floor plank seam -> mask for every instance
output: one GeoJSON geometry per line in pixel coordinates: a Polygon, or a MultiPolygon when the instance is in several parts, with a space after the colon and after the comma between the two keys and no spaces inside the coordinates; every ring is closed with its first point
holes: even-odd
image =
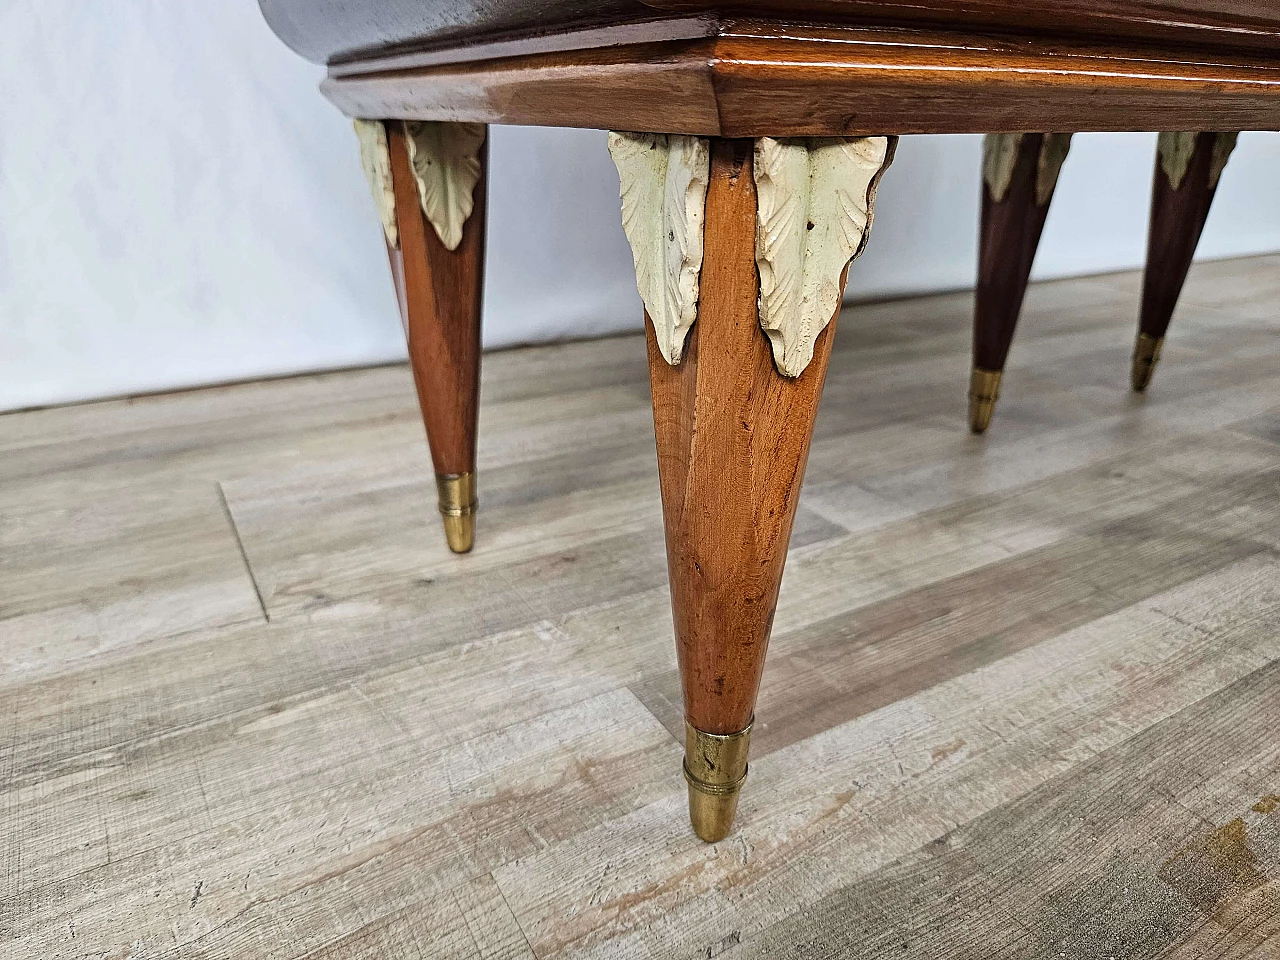
{"type": "Polygon", "coordinates": [[[528,932],[520,921],[519,917],[512,908],[502,887],[492,869],[488,875],[502,900],[507,911],[519,931],[529,956],[536,959],[537,955],[532,945],[528,932]]]}
{"type": "MultiPolygon", "coordinates": [[[[888,862],[879,865],[826,895],[826,901],[890,874],[912,860],[929,852],[947,838],[967,831],[972,832],[979,824],[999,819],[1009,811],[1027,805],[1035,795],[1054,796],[1061,785],[1087,777],[1095,769],[1127,751],[1132,751],[1136,742],[1151,738],[1163,728],[1175,727],[1187,717],[1203,711],[1214,699],[1220,699],[1235,689],[1248,687],[1264,671],[1274,669],[1280,658],[1276,656],[1243,675],[1181,706],[1178,710],[1161,718],[1100,750],[1081,743],[1090,752],[1088,756],[1030,788],[969,820],[953,823],[936,836],[888,862]]],[[[805,904],[781,916],[743,941],[744,946],[766,942],[771,932],[806,915],[815,904],[805,904]]],[[[1167,791],[1155,788],[1152,793],[1163,797],[1211,829],[1221,826],[1167,791]]],[[[1036,933],[1016,916],[1004,918],[1030,937],[1036,933]]],[[[1203,635],[1211,637],[1212,633],[1175,617],[1169,618],[1203,635]]],[[[993,879],[988,866],[977,866],[977,875],[993,879]]],[[[1212,922],[1212,917],[1204,917],[1204,923],[1212,922]]]]}
{"type": "Polygon", "coordinates": [[[246,573],[250,581],[264,621],[270,623],[271,619],[259,585],[246,552],[240,532],[236,523],[221,481],[215,483],[220,502],[245,568],[246,573]]]}
{"type": "Polygon", "coordinates": [[[1129,396],[1124,378],[1141,273],[1033,285],[1003,417],[984,441],[970,440],[961,410],[970,349],[970,293],[852,306],[844,311],[765,674],[741,832],[722,848],[697,846],[688,831],[680,763],[684,733],[641,336],[488,354],[482,448],[491,520],[469,561],[444,556],[434,512],[423,514],[431,478],[407,365],[237,386],[133,404],[86,404],[3,421],[0,461],[27,479],[0,481],[0,501],[13,497],[7,572],[30,610],[0,625],[0,700],[11,706],[10,735],[0,752],[0,886],[16,883],[0,955],[331,958],[369,956],[488,960],[1022,958],[1105,956],[1260,959],[1280,945],[1280,742],[1273,737],[1280,670],[1280,369],[1273,356],[1276,255],[1230,272],[1203,266],[1151,395],[1129,396]],[[255,616],[207,490],[213,484],[258,604],[255,616]]]}

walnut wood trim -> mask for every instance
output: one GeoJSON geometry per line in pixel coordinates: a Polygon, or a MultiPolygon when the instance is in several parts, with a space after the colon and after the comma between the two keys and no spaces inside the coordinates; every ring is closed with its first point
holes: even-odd
{"type": "Polygon", "coordinates": [[[909,0],[687,0],[488,0],[481,4],[453,0],[413,3],[402,0],[365,0],[357,4],[318,3],[313,0],[259,0],[264,14],[276,34],[301,55],[344,72],[417,67],[432,64],[717,34],[720,25],[747,18],[782,23],[828,23],[852,28],[938,28],[964,33],[1002,33],[1027,39],[1066,38],[1106,43],[1117,41],[1187,47],[1202,51],[1280,51],[1280,8],[1271,0],[909,0]]]}
{"type": "Polygon", "coordinates": [[[1262,129],[1280,127],[1280,66],[1272,59],[1247,54],[1208,60],[1197,53],[1043,40],[1032,42],[922,30],[868,30],[797,27],[780,36],[780,25],[740,24],[722,37],[563,53],[551,53],[367,75],[331,77],[322,85],[327,96],[348,115],[587,127],[728,137],[785,136],[872,136],[890,133],[1023,132],[1027,130],[1262,129]]]}
{"type": "Polygon", "coordinates": [[[389,52],[384,50],[363,54],[349,54],[328,64],[328,72],[331,77],[347,76],[548,53],[604,49],[643,44],[714,37],[720,33],[720,20],[713,16],[683,16],[552,32],[542,30],[487,37],[480,41],[461,46],[454,42],[389,52]]]}
{"type": "MultiPolygon", "coordinates": [[[[1280,45],[1280,8],[1267,0],[1138,0],[984,0],[978,3],[961,0],[734,0],[732,7],[741,14],[806,20],[843,21],[848,24],[892,26],[948,26],[953,28],[1017,33],[1035,37],[1054,36],[1110,40],[1115,38],[1225,49],[1277,49],[1280,45]]],[[[711,13],[724,8],[723,0],[640,0],[652,9],[678,14],[711,13]]]]}
{"type": "Polygon", "coordinates": [[[709,62],[715,46],[711,40],[701,40],[633,46],[571,53],[557,53],[361,76],[328,77],[320,90],[345,113],[353,117],[372,116],[592,128],[705,135],[720,129],[709,62]]]}

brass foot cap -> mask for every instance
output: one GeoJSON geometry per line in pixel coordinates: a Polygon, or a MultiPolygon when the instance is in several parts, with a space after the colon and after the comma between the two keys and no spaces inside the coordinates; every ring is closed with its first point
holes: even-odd
{"type": "Polygon", "coordinates": [[[1002,375],[1002,371],[976,367],[972,370],[969,395],[969,423],[971,431],[977,434],[985,432],[991,421],[995,405],[998,399],[1002,375]]]}
{"type": "Polygon", "coordinates": [[[1135,345],[1131,369],[1131,384],[1134,391],[1143,392],[1151,381],[1164,341],[1163,337],[1157,338],[1145,333],[1139,333],[1135,345]]]}
{"type": "Polygon", "coordinates": [[[440,510],[448,546],[454,553],[465,553],[470,551],[474,545],[475,513],[477,507],[476,486],[474,472],[457,474],[436,474],[440,510]]]}
{"type": "Polygon", "coordinates": [[[716,842],[726,837],[730,831],[736,811],[739,795],[748,770],[747,758],[749,749],[751,723],[742,731],[728,735],[707,734],[686,722],[686,753],[683,770],[688,786],[690,820],[696,835],[705,842],[716,842]]]}

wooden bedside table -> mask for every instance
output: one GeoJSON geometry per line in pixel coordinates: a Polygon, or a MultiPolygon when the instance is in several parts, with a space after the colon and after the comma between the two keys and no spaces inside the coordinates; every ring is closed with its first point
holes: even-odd
{"type": "Polygon", "coordinates": [[[944,0],[742,0],[730,14],[703,0],[616,0],[459,2],[260,0],[271,27],[297,52],[330,68],[323,93],[357,123],[367,173],[382,214],[451,548],[470,550],[476,509],[475,441],[484,238],[485,126],[500,123],[605,128],[621,176],[623,216],[644,303],[674,619],[686,712],[686,772],[693,828],[707,841],[727,835],[746,773],[750,728],[793,520],[848,266],[868,240],[878,180],[891,162],[897,134],[1134,130],[1247,130],[1280,126],[1280,6],[1258,0],[999,0],[978,4],[944,0]]]}

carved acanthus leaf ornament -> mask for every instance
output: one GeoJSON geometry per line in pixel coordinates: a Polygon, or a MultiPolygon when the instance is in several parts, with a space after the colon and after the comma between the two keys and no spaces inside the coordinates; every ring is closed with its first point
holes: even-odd
{"type": "Polygon", "coordinates": [[[654,329],[662,357],[673,365],[680,363],[686,338],[696,319],[703,252],[704,213],[710,163],[709,142],[704,138],[675,135],[609,133],[609,150],[619,173],[623,226],[632,250],[638,289],[654,329]]]}
{"type": "Polygon", "coordinates": [[[876,191],[881,177],[891,162],[898,138],[892,137],[841,138],[759,139],[755,143],[754,174],[757,190],[756,261],[760,278],[759,321],[771,342],[776,367],[785,376],[798,378],[812,359],[815,340],[833,318],[842,298],[845,268],[863,252],[872,227],[876,191]]]}

